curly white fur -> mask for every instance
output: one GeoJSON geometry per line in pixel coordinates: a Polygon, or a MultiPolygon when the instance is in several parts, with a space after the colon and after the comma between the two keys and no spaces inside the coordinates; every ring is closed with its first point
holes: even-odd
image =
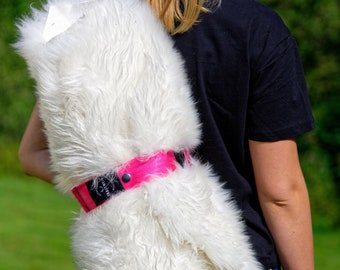
{"type": "MultiPolygon", "coordinates": [[[[19,52],[27,61],[32,77],[36,80],[41,117],[43,121],[51,155],[52,168],[57,174],[55,181],[58,188],[63,192],[68,192],[74,186],[91,177],[114,171],[117,166],[126,162],[137,156],[148,155],[161,150],[174,150],[193,149],[199,144],[200,125],[180,56],[173,47],[173,43],[144,0],[55,0],[48,3],[42,11],[34,10],[32,18],[24,18],[18,26],[22,36],[16,45],[19,52]],[[46,40],[44,33],[49,7],[62,5],[77,6],[77,13],[81,15],[60,33],[46,40]]],[[[221,188],[209,167],[193,159],[191,166],[178,166],[177,170],[162,178],[158,177],[138,188],[119,194],[103,205],[87,214],[81,213],[73,228],[73,250],[79,269],[107,270],[168,269],[244,269],[253,270],[260,269],[244,231],[244,226],[229,193],[221,188]]]]}

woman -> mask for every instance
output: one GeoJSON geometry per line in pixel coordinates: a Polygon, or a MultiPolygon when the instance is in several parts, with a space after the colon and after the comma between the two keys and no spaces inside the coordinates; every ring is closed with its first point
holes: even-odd
{"type": "MultiPolygon", "coordinates": [[[[148,0],[151,6],[175,41],[175,45],[185,58],[186,68],[203,125],[203,141],[196,153],[203,159],[211,163],[226,188],[231,189],[240,208],[247,226],[247,230],[260,262],[268,269],[279,269],[281,265],[285,269],[314,269],[312,231],[308,194],[299,162],[295,137],[310,130],[314,127],[301,65],[295,41],[279,17],[271,10],[251,0],[224,0],[217,8],[217,1],[191,0],[148,0]],[[208,12],[208,6],[212,12],[208,12]]],[[[23,169],[27,174],[52,182],[54,176],[49,167],[49,152],[36,104],[20,145],[19,154],[23,169]]]]}

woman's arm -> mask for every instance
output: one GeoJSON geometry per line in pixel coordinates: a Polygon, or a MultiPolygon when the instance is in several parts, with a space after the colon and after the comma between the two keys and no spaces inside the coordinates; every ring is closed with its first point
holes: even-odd
{"type": "Polygon", "coordinates": [[[41,179],[47,182],[52,183],[54,176],[50,168],[50,156],[45,135],[43,131],[43,125],[41,120],[39,116],[38,107],[37,103],[34,108],[27,126],[20,145],[18,154],[20,162],[24,172],[28,175],[36,177],[41,179]]]}
{"type": "Polygon", "coordinates": [[[314,258],[312,228],[309,199],[308,193],[298,158],[298,153],[295,139],[273,142],[263,142],[249,141],[250,150],[253,164],[258,194],[263,213],[276,245],[280,259],[285,270],[314,270],[314,258]]]}

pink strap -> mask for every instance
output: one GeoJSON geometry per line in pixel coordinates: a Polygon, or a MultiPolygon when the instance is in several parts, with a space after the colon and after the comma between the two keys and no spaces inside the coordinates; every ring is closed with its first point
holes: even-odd
{"type": "Polygon", "coordinates": [[[166,152],[162,151],[157,153],[154,155],[146,157],[138,157],[133,159],[126,164],[118,168],[118,175],[121,180],[123,180],[123,175],[130,176],[130,181],[126,182],[122,181],[122,184],[125,190],[136,187],[140,186],[142,183],[147,182],[154,176],[163,176],[167,175],[170,171],[174,171],[176,168],[176,162],[174,154],[172,151],[166,152]]]}
{"type": "Polygon", "coordinates": [[[76,198],[83,209],[86,213],[94,209],[98,206],[93,199],[86,184],[86,182],[72,188],[71,190],[73,194],[76,198]]]}
{"type": "MultiPolygon", "coordinates": [[[[151,180],[153,176],[164,176],[176,169],[176,157],[174,151],[161,151],[150,156],[138,157],[131,160],[117,169],[117,176],[113,175],[117,182],[103,178],[106,183],[100,182],[105,190],[104,194],[101,194],[93,190],[93,185],[96,178],[92,179],[70,189],[81,205],[85,212],[88,212],[94,209],[109,199],[112,195],[124,190],[128,190],[139,186],[142,184],[151,180]]],[[[190,164],[190,158],[189,151],[184,151],[180,153],[184,155],[184,159],[189,166],[190,164]]],[[[184,161],[182,159],[181,166],[184,161]]]]}

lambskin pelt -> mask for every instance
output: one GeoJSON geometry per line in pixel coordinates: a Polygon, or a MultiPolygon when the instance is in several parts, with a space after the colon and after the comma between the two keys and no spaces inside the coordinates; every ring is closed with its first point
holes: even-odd
{"type": "MultiPolygon", "coordinates": [[[[51,0],[40,10],[32,9],[32,16],[22,19],[18,24],[20,37],[15,46],[27,62],[31,76],[35,79],[40,113],[48,143],[51,157],[51,169],[56,173],[55,184],[62,193],[69,193],[72,188],[91,178],[115,173],[118,167],[137,157],[148,157],[160,151],[171,151],[178,152],[195,149],[200,143],[200,125],[181,57],[174,47],[171,39],[146,2],[142,0],[51,0]]],[[[111,199],[88,213],[81,210],[72,229],[72,244],[74,257],[79,269],[96,270],[155,270],[245,269],[250,270],[261,269],[247,237],[241,215],[231,198],[231,194],[220,186],[218,179],[207,164],[203,164],[196,158],[190,156],[190,162],[176,163],[176,168],[161,176],[157,175],[139,186],[113,195],[111,199]]]]}

